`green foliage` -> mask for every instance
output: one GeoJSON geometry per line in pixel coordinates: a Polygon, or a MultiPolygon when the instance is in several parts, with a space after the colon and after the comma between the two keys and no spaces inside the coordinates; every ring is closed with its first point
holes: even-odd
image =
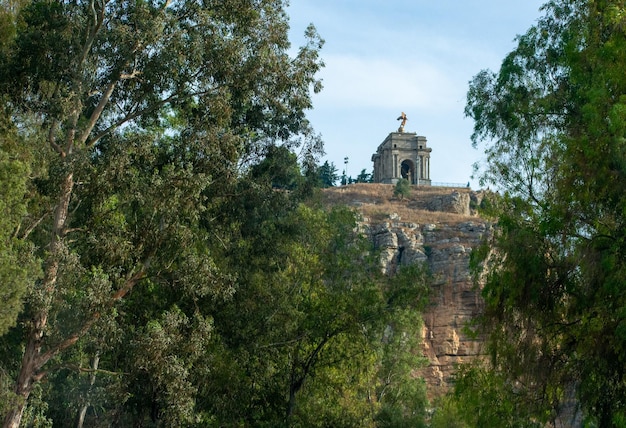
{"type": "Polygon", "coordinates": [[[317,172],[319,179],[320,185],[322,188],[333,187],[339,178],[338,171],[334,163],[326,161],[322,165],[317,168],[317,172]]]}
{"type": "Polygon", "coordinates": [[[0,289],[0,299],[3,303],[0,309],[0,335],[6,333],[8,329],[14,325],[17,317],[22,308],[22,300],[26,292],[29,278],[29,272],[21,262],[21,258],[28,257],[28,251],[21,251],[20,241],[14,237],[14,232],[19,226],[20,218],[25,208],[23,201],[24,197],[26,180],[28,172],[23,163],[18,160],[11,160],[6,152],[2,151],[0,155],[0,210],[5,214],[2,218],[0,225],[0,276],[0,281],[3,285],[0,289]]]}
{"type": "Polygon", "coordinates": [[[398,198],[402,200],[406,197],[409,197],[411,192],[409,180],[402,178],[400,178],[397,182],[394,187],[393,195],[398,198]]]}
{"type": "Polygon", "coordinates": [[[22,420],[25,426],[29,426],[47,428],[53,428],[53,422],[46,414],[49,409],[49,406],[45,399],[42,397],[43,393],[41,385],[37,385],[34,389],[28,407],[24,413],[22,420]]]}
{"type": "Polygon", "coordinates": [[[434,404],[434,412],[429,423],[431,428],[469,428],[470,426],[463,420],[463,416],[455,399],[450,394],[437,399],[434,404]]]}
{"type": "MultiPolygon", "coordinates": [[[[407,268],[394,278],[383,277],[376,253],[357,230],[355,214],[345,208],[326,211],[304,204],[317,177],[315,165],[323,147],[304,116],[311,105],[310,93],[322,89],[315,76],[322,64],[318,56],[322,43],[312,26],[306,30],[307,43],[291,57],[284,1],[54,2],[36,0],[2,9],[0,20],[0,93],[5,109],[0,119],[0,174],[3,217],[0,223],[0,276],[5,304],[0,313],[0,412],[6,425],[161,426],[418,426],[423,424],[425,400],[424,384],[411,374],[419,364],[420,310],[424,305],[428,279],[422,267],[407,268]]],[[[329,164],[327,177],[333,182],[334,166],[329,164]]]]}
{"type": "Polygon", "coordinates": [[[590,419],[600,427],[614,426],[626,409],[626,367],[622,353],[626,344],[622,323],[626,299],[622,285],[626,277],[624,258],[624,187],[626,183],[625,131],[623,109],[626,80],[622,71],[626,63],[622,3],[613,1],[552,1],[544,7],[545,17],[518,39],[517,48],[506,57],[498,73],[483,71],[471,81],[466,111],[475,121],[473,142],[492,141],[486,150],[487,166],[482,179],[500,189],[504,196],[491,207],[498,217],[498,229],[484,263],[475,265],[484,268],[486,311],[483,325],[490,334],[490,348],[494,365],[511,385],[525,385],[523,394],[535,407],[528,407],[539,421],[556,411],[562,401],[568,399],[563,392],[575,386],[578,398],[590,419]]]}
{"type": "MultiPolygon", "coordinates": [[[[378,372],[379,382],[376,392],[380,407],[375,419],[377,427],[424,427],[427,403],[426,396],[426,386],[423,379],[416,378],[413,373],[415,369],[424,366],[427,362],[421,354],[418,332],[422,325],[420,314],[413,308],[399,310],[387,327],[384,338],[385,344],[382,348],[383,358],[378,372]]],[[[413,282],[422,275],[414,276],[417,271],[413,270],[412,274],[402,273],[413,282]]],[[[416,269],[410,266],[407,270],[416,269]]],[[[426,293],[422,293],[424,299],[426,293]]]]}
{"type": "Polygon", "coordinates": [[[250,177],[253,181],[258,182],[268,181],[273,188],[279,189],[292,190],[296,188],[303,179],[297,160],[297,156],[285,147],[269,146],[262,161],[251,168],[250,177]]]}
{"type": "Polygon", "coordinates": [[[479,364],[463,367],[458,371],[453,398],[444,401],[444,406],[450,406],[458,415],[460,420],[470,427],[487,426],[537,428],[545,426],[549,415],[545,415],[541,418],[537,417],[535,412],[528,407],[533,402],[524,396],[526,392],[523,387],[511,384],[502,373],[484,368],[479,364]]]}
{"type": "Polygon", "coordinates": [[[0,119],[0,172],[3,217],[0,227],[0,276],[5,304],[0,311],[1,358],[0,373],[4,388],[0,396],[13,398],[1,411],[7,426],[35,414],[53,414],[60,425],[73,421],[87,405],[91,425],[191,425],[206,417],[197,410],[197,392],[215,362],[212,352],[223,344],[212,332],[215,303],[233,297],[239,267],[226,258],[240,246],[239,233],[255,215],[252,203],[233,210],[230,202],[244,192],[259,204],[258,219],[292,210],[304,189],[292,197],[271,187],[293,188],[301,178],[293,150],[300,149],[302,165],[311,165],[321,151],[321,143],[304,116],[311,103],[310,93],[322,89],[315,75],[322,65],[318,55],[322,42],[312,26],[306,30],[307,43],[291,56],[284,2],[266,0],[249,3],[228,0],[219,2],[59,2],[39,1],[3,3],[0,9],[0,97],[4,106],[0,119]],[[99,360],[99,369],[89,369],[99,360]]]}
{"type": "Polygon", "coordinates": [[[367,173],[365,169],[362,169],[355,181],[357,183],[368,183],[372,182],[372,175],[368,173],[367,173]]]}
{"type": "Polygon", "coordinates": [[[19,238],[25,233],[19,230],[22,226],[22,219],[26,216],[28,208],[29,178],[35,175],[28,154],[24,149],[15,128],[8,123],[8,119],[3,113],[0,118],[0,210],[3,214],[0,220],[0,285],[0,299],[3,303],[0,307],[0,337],[4,334],[14,325],[23,306],[23,300],[28,290],[28,284],[39,276],[39,269],[30,244],[19,238]]]}
{"type": "Polygon", "coordinates": [[[356,232],[354,215],[346,209],[336,209],[327,213],[301,205],[280,220],[280,226],[268,235],[254,233],[244,241],[252,243],[245,254],[239,253],[248,263],[238,265],[240,288],[234,299],[226,303],[216,315],[216,327],[225,341],[231,372],[238,375],[223,386],[228,389],[211,392],[222,397],[222,410],[215,408],[209,413],[218,413],[220,420],[267,426],[285,423],[294,426],[328,425],[337,426],[367,426],[373,424],[374,417],[382,408],[393,409],[398,418],[423,419],[425,393],[419,381],[411,378],[411,371],[422,363],[417,353],[420,323],[415,317],[425,298],[426,280],[424,273],[414,268],[387,285],[367,242],[356,232]],[[386,341],[382,340],[390,323],[397,324],[397,336],[386,341]],[[373,402],[367,399],[374,391],[380,391],[380,397],[373,402]],[[241,407],[242,396],[249,405],[241,407]]]}

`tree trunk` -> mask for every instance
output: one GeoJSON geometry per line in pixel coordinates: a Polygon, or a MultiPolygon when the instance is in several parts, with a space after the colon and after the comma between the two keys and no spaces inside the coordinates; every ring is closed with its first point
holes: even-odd
{"type": "Polygon", "coordinates": [[[3,426],[5,428],[17,428],[19,427],[22,416],[25,406],[25,402],[19,401],[21,402],[17,403],[10,409],[5,418],[3,426]]]}
{"type": "Polygon", "coordinates": [[[45,374],[38,371],[55,353],[47,353],[42,356],[41,351],[43,338],[47,324],[49,310],[56,288],[56,284],[62,248],[62,240],[64,236],[70,201],[74,185],[73,174],[69,173],[64,180],[55,213],[50,241],[50,251],[46,261],[43,279],[41,285],[42,299],[35,308],[27,338],[21,368],[15,385],[14,392],[17,397],[7,413],[3,424],[3,428],[15,428],[19,427],[33,384],[41,379],[45,374]]]}
{"type": "Polygon", "coordinates": [[[299,381],[295,386],[293,383],[290,386],[289,396],[289,400],[287,408],[286,420],[288,427],[293,414],[295,410],[296,400],[296,394],[300,388],[301,384],[299,381]]]}
{"type": "MultiPolygon", "coordinates": [[[[91,365],[92,372],[90,376],[90,385],[87,397],[89,400],[89,393],[93,385],[94,385],[99,363],[99,355],[97,352],[92,361],[92,367],[91,365]]],[[[91,403],[87,402],[82,406],[77,419],[77,428],[82,428],[84,424],[84,420],[88,409],[91,403]]]]}
{"type": "Polygon", "coordinates": [[[17,397],[5,418],[3,428],[15,428],[19,427],[23,413],[27,403],[38,368],[37,359],[40,352],[40,340],[44,330],[34,327],[29,334],[27,345],[23,356],[21,369],[16,383],[14,391],[17,397]]]}
{"type": "Polygon", "coordinates": [[[13,404],[6,416],[4,420],[3,427],[6,428],[18,428],[20,424],[23,413],[25,406],[25,399],[19,397],[18,401],[13,404]]]}

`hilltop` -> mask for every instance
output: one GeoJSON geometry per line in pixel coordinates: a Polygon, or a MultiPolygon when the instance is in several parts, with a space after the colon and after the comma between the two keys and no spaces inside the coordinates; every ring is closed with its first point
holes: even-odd
{"type": "Polygon", "coordinates": [[[355,207],[365,218],[367,222],[373,222],[382,221],[392,213],[396,214],[406,222],[425,223],[439,223],[454,224],[464,222],[476,217],[477,213],[474,208],[478,206],[484,197],[484,192],[463,187],[459,188],[426,186],[421,187],[411,186],[411,195],[402,199],[393,196],[394,185],[373,183],[358,183],[345,186],[323,189],[322,200],[326,205],[341,204],[355,207]]]}

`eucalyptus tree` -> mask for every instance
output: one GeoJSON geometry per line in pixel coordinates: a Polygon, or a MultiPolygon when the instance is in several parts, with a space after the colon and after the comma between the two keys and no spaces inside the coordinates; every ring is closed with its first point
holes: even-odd
{"type": "Polygon", "coordinates": [[[483,70],[470,83],[466,113],[475,120],[473,142],[487,142],[487,163],[482,181],[497,187],[504,196],[496,203],[499,229],[484,267],[486,311],[483,325],[489,330],[493,366],[506,376],[508,385],[515,385],[528,410],[542,421],[554,419],[562,402],[569,399],[568,391],[575,389],[586,414],[602,427],[623,425],[626,415],[626,372],[624,324],[626,267],[624,255],[626,160],[624,145],[626,138],[624,98],[626,82],[623,71],[626,64],[626,10],[622,1],[554,0],[543,6],[544,17],[517,40],[518,45],[504,60],[498,73],[483,70]]]}
{"type": "MultiPolygon", "coordinates": [[[[0,96],[6,101],[8,128],[24,141],[25,158],[37,157],[38,167],[30,171],[11,160],[7,145],[3,143],[2,169],[20,169],[3,176],[3,188],[13,179],[17,182],[12,198],[25,207],[13,211],[1,238],[29,259],[6,280],[19,290],[27,280],[23,312],[17,327],[6,336],[7,341],[24,347],[20,360],[5,360],[1,376],[14,375],[14,387],[6,402],[4,426],[18,426],[35,385],[52,372],[69,364],[63,358],[80,350],[92,355],[90,364],[78,363],[78,371],[104,372],[96,363],[99,348],[112,349],[125,330],[143,330],[154,351],[169,356],[172,371],[152,371],[161,392],[161,412],[178,397],[191,407],[185,372],[190,360],[177,367],[167,332],[187,331],[188,354],[198,359],[198,345],[211,329],[211,318],[205,312],[161,306],[162,314],[127,315],[132,296],[153,300],[170,292],[188,295],[190,303],[201,298],[221,299],[233,293],[233,278],[221,273],[216,261],[221,246],[228,244],[228,221],[204,215],[228,198],[229,187],[245,166],[269,145],[302,146],[308,158],[322,150],[304,115],[311,106],[310,92],[321,88],[314,75],[322,65],[317,55],[322,43],[312,27],[307,29],[308,43],[291,57],[284,0],[159,1],[118,2],[105,0],[73,1],[34,0],[15,10],[11,19],[1,19],[0,96]],[[178,389],[168,389],[172,373],[179,373],[178,389]]],[[[187,422],[194,416],[180,405],[169,415],[153,414],[175,425],[187,422]]],[[[149,372],[157,360],[145,355],[144,369],[149,372]]]]}

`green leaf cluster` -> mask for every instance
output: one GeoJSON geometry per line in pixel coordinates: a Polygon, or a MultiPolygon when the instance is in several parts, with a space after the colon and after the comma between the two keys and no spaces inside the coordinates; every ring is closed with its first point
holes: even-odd
{"type": "Polygon", "coordinates": [[[28,284],[38,278],[40,272],[32,245],[21,238],[26,231],[20,230],[22,226],[22,219],[28,215],[31,192],[29,177],[36,175],[36,160],[28,153],[27,144],[20,136],[8,117],[9,112],[5,108],[0,114],[0,181],[3,185],[0,189],[0,211],[4,214],[0,220],[0,282],[2,286],[0,290],[0,299],[3,303],[0,309],[0,335],[6,333],[10,327],[14,326],[18,315],[23,307],[23,300],[28,290],[28,284]]]}

